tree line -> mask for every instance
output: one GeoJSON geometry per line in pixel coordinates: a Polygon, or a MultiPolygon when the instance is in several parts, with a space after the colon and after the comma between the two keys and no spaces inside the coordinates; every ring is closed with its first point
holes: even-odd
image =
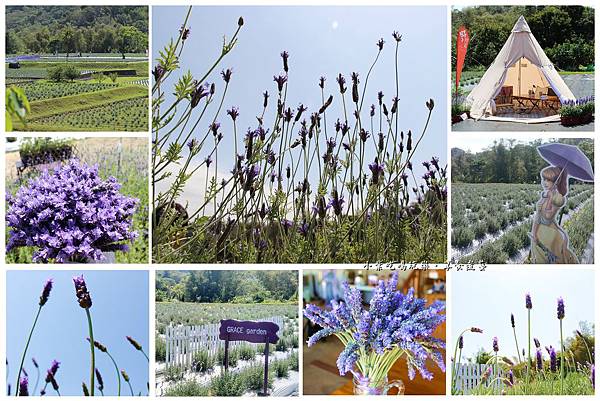
{"type": "Polygon", "coordinates": [[[210,303],[249,303],[298,301],[298,271],[262,271],[212,270],[206,271],[165,271],[157,272],[156,283],[156,302],[172,301],[210,303]]]}
{"type": "Polygon", "coordinates": [[[471,39],[465,61],[465,70],[472,69],[486,69],[494,60],[509,36],[513,27],[521,14],[525,17],[533,34],[552,62],[561,70],[577,70],[580,65],[586,66],[594,64],[594,9],[590,7],[578,6],[475,6],[452,10],[452,66],[455,71],[456,39],[456,34],[459,27],[463,25],[469,30],[471,39]]]}
{"type": "Polygon", "coordinates": [[[7,54],[106,53],[144,53],[148,47],[148,7],[134,6],[123,7],[115,6],[7,6],[6,15],[7,30],[5,38],[7,54]]]}
{"type": "MultiPolygon", "coordinates": [[[[493,141],[492,146],[474,154],[456,147],[451,150],[451,175],[453,183],[539,183],[540,170],[549,165],[537,152],[537,146],[549,141],[537,140],[526,143],[518,142],[514,139],[493,141]]],[[[578,146],[593,164],[594,156],[593,139],[562,139],[557,142],[578,146]]]]}

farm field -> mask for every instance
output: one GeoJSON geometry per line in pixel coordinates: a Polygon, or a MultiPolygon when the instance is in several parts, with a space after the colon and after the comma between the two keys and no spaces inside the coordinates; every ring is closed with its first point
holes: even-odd
{"type": "Polygon", "coordinates": [[[269,387],[273,395],[289,395],[292,388],[297,387],[298,373],[299,326],[297,304],[277,304],[273,303],[257,304],[166,302],[156,302],[156,391],[159,396],[204,396],[208,395],[227,396],[255,395],[262,389],[264,366],[264,345],[233,341],[230,345],[228,371],[223,373],[224,354],[223,341],[218,340],[218,326],[221,319],[272,321],[280,326],[278,343],[270,345],[269,360],[269,387]]]}
{"type": "MultiPolygon", "coordinates": [[[[527,263],[530,241],[529,236],[536,203],[539,199],[540,184],[507,184],[497,183],[475,184],[454,183],[453,188],[452,207],[451,256],[452,260],[461,263],[482,261],[486,263],[527,263]]],[[[593,185],[577,184],[571,186],[567,201],[558,218],[570,239],[570,247],[582,263],[593,263],[593,202],[594,192],[593,185]]]]}
{"type": "Polygon", "coordinates": [[[30,62],[15,71],[7,68],[6,85],[22,89],[30,104],[30,111],[26,117],[26,124],[16,121],[14,125],[14,130],[37,131],[145,131],[148,127],[148,62],[125,63],[89,62],[58,63],[52,62],[30,62]],[[48,78],[48,71],[62,64],[75,68],[79,74],[83,74],[81,79],[56,81],[48,78]]]}
{"type": "Polygon", "coordinates": [[[6,6],[5,87],[7,95],[6,131],[86,131],[107,131],[142,132],[148,130],[149,32],[149,6],[81,6],[31,5],[31,6],[6,6]]]}
{"type": "MultiPolygon", "coordinates": [[[[147,162],[148,164],[147,143],[143,138],[88,138],[79,140],[71,140],[72,157],[90,165],[98,165],[99,175],[104,179],[111,176],[116,178],[121,185],[120,192],[140,200],[133,215],[132,230],[136,231],[138,235],[134,242],[129,244],[129,252],[116,252],[116,263],[146,263],[148,259],[148,202],[149,196],[147,183],[148,177],[147,162]]],[[[38,177],[44,169],[52,169],[61,164],[60,162],[46,163],[26,168],[19,179],[16,166],[23,161],[18,151],[6,152],[6,191],[10,194],[14,194],[31,179],[38,177]]],[[[6,259],[7,263],[32,263],[33,247],[21,247],[7,252],[6,259]]]]}

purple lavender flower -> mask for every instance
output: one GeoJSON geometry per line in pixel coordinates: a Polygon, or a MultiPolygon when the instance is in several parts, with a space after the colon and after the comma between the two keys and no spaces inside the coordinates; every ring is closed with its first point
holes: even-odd
{"type": "Polygon", "coordinates": [[[335,215],[339,216],[342,212],[343,208],[343,205],[345,201],[342,195],[340,197],[337,190],[333,190],[331,196],[328,206],[333,208],[335,215]]]}
{"type": "Polygon", "coordinates": [[[525,304],[527,309],[532,309],[532,302],[531,298],[530,293],[526,293],[525,298],[525,304]]]}
{"type": "Polygon", "coordinates": [[[18,388],[19,394],[19,396],[29,396],[28,387],[28,378],[27,376],[23,376],[20,380],[19,385],[19,390],[18,388]]]}
{"type": "Polygon", "coordinates": [[[98,390],[102,392],[104,388],[103,379],[98,368],[95,368],[95,373],[98,385],[98,390]]]}
{"type": "Polygon", "coordinates": [[[7,196],[8,208],[6,218],[9,234],[7,245],[7,252],[19,246],[34,246],[33,262],[47,262],[54,261],[58,263],[81,260],[101,260],[105,258],[102,251],[127,250],[123,241],[132,241],[139,235],[131,230],[133,216],[139,201],[121,194],[119,191],[121,186],[113,176],[104,181],[99,175],[97,166],[90,167],[76,160],[72,160],[53,171],[46,171],[20,188],[15,196],[7,196]]]}
{"type": "Polygon", "coordinates": [[[538,370],[543,370],[543,362],[541,349],[538,348],[536,351],[536,366],[538,370]]]}
{"type": "Polygon", "coordinates": [[[393,37],[396,41],[396,42],[400,42],[402,38],[402,34],[401,36],[397,31],[394,31],[392,35],[393,37]]]}
{"type": "Polygon", "coordinates": [[[515,322],[514,315],[511,313],[510,319],[511,323],[511,327],[514,328],[515,328],[515,322]]]}
{"type": "Polygon", "coordinates": [[[540,343],[538,339],[536,338],[534,338],[534,343],[536,348],[539,348],[540,347],[540,343]]]}
{"type": "Polygon", "coordinates": [[[81,308],[88,309],[92,306],[92,300],[89,292],[86,285],[83,275],[73,277],[73,281],[75,286],[77,300],[81,308]]]}
{"type": "Polygon", "coordinates": [[[343,75],[340,73],[336,79],[337,82],[339,86],[340,91],[341,95],[345,93],[347,89],[345,85],[346,81],[343,75]]]}
{"type": "Polygon", "coordinates": [[[388,282],[381,281],[375,290],[368,309],[363,308],[360,290],[350,288],[347,283],[343,283],[344,295],[344,302],[334,303],[332,311],[325,311],[313,305],[308,305],[305,309],[304,315],[313,323],[323,328],[309,339],[309,347],[324,337],[341,332],[346,332],[352,335],[353,339],[337,361],[341,375],[349,371],[357,375],[353,369],[360,356],[374,353],[380,355],[395,348],[403,349],[407,356],[409,378],[414,378],[417,371],[426,379],[431,379],[432,375],[425,366],[426,360],[430,358],[444,371],[445,367],[443,357],[439,350],[445,347],[444,341],[431,337],[437,326],[446,319],[440,313],[444,308],[443,302],[437,301],[428,306],[423,299],[416,298],[412,289],[405,295],[396,289],[398,276],[396,272],[388,282]]]}
{"type": "Polygon", "coordinates": [[[564,302],[561,296],[557,300],[557,318],[560,320],[564,319],[565,313],[565,309],[564,302]]]}
{"type": "Polygon", "coordinates": [[[159,64],[157,64],[154,68],[152,72],[153,77],[154,75],[155,81],[158,81],[164,76],[165,70],[163,66],[159,64]]]}
{"type": "Polygon", "coordinates": [[[53,285],[53,281],[52,279],[48,279],[44,285],[42,293],[40,297],[39,304],[39,306],[44,306],[47,302],[53,285]]]}
{"type": "Polygon", "coordinates": [[[225,83],[229,83],[233,72],[231,68],[224,70],[221,73],[223,79],[225,83]]]}
{"type": "Polygon", "coordinates": [[[549,355],[550,357],[550,368],[551,372],[556,372],[557,370],[557,357],[555,349],[552,347],[550,347],[549,355]]]}
{"type": "Polygon", "coordinates": [[[591,367],[590,374],[590,378],[592,385],[592,386],[595,390],[595,364],[592,364],[591,367]]]}
{"type": "Polygon", "coordinates": [[[373,185],[378,185],[379,183],[380,178],[383,176],[384,172],[384,165],[378,163],[378,159],[376,157],[374,162],[368,165],[369,168],[372,174],[372,176],[371,181],[373,185]]]}
{"type": "Polygon", "coordinates": [[[288,61],[289,55],[287,51],[283,51],[280,55],[281,55],[283,63],[283,68],[286,73],[288,72],[288,61]]]}
{"type": "Polygon", "coordinates": [[[514,386],[514,375],[512,369],[510,369],[508,373],[508,382],[511,387],[514,386]]]}
{"type": "Polygon", "coordinates": [[[493,349],[495,353],[499,352],[498,338],[497,337],[493,337],[493,349]]]}
{"type": "Polygon", "coordinates": [[[284,84],[287,82],[287,75],[279,75],[273,77],[274,82],[276,82],[278,87],[278,91],[281,92],[282,92],[284,84]]]}
{"type": "Polygon", "coordinates": [[[52,380],[55,376],[60,366],[60,362],[56,360],[52,360],[51,366],[47,371],[47,375],[45,381],[47,383],[51,383],[52,380]]]}
{"type": "Polygon", "coordinates": [[[305,221],[298,227],[298,231],[301,235],[305,237],[308,235],[309,231],[309,224],[305,221]]]}
{"type": "Polygon", "coordinates": [[[192,138],[189,142],[188,140],[187,146],[190,151],[193,151],[196,147],[198,145],[198,141],[194,138],[192,138]]]}
{"type": "Polygon", "coordinates": [[[382,50],[385,42],[382,37],[377,43],[377,46],[380,51],[382,50]]]}
{"type": "Polygon", "coordinates": [[[210,94],[208,90],[209,86],[208,83],[203,84],[197,83],[196,86],[191,95],[191,105],[190,103],[191,108],[195,108],[199,103],[202,98],[206,97],[210,94]]]}
{"type": "Polygon", "coordinates": [[[459,338],[459,342],[458,345],[459,349],[463,349],[464,345],[464,340],[462,334],[459,338]]]}
{"type": "Polygon", "coordinates": [[[33,364],[35,368],[39,368],[39,366],[37,361],[33,356],[31,359],[33,364]]]}
{"type": "Polygon", "coordinates": [[[227,110],[227,114],[231,117],[231,119],[235,122],[237,118],[239,115],[239,110],[237,107],[233,106],[232,105],[231,109],[227,110]]]}
{"type": "Polygon", "coordinates": [[[470,331],[476,333],[483,333],[483,330],[479,328],[475,327],[471,327],[470,331]]]}

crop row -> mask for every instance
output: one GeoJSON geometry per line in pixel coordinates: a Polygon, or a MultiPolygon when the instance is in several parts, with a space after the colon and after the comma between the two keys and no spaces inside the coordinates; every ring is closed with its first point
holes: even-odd
{"type": "MultiPolygon", "coordinates": [[[[538,186],[530,184],[456,184],[454,187],[452,203],[452,236],[451,243],[453,247],[459,247],[463,248],[471,245],[472,241],[481,239],[487,234],[493,235],[511,225],[515,225],[530,217],[535,212],[535,205],[539,198],[538,186]]],[[[565,213],[574,208],[593,193],[593,188],[588,185],[573,185],[563,212],[565,213]]]]}
{"type": "Polygon", "coordinates": [[[30,102],[38,100],[55,98],[92,92],[118,87],[118,84],[106,83],[60,82],[61,83],[43,82],[33,82],[20,85],[24,90],[27,97],[30,102]]]}
{"type": "MultiPolygon", "coordinates": [[[[241,396],[249,392],[254,393],[263,390],[264,364],[255,362],[249,366],[234,372],[232,371],[225,371],[214,377],[205,385],[193,379],[183,380],[184,376],[177,371],[173,375],[170,371],[168,377],[169,381],[180,381],[171,387],[165,392],[164,396],[185,396],[190,397],[197,396],[241,396]]],[[[283,379],[289,377],[289,371],[299,371],[298,351],[293,351],[285,358],[271,360],[267,385],[272,390],[274,386],[274,379],[277,378],[283,379]]]]}
{"type": "MultiPolygon", "coordinates": [[[[478,249],[475,253],[463,257],[458,261],[461,263],[478,262],[482,261],[489,264],[498,264],[507,263],[510,259],[515,257],[522,250],[530,245],[530,239],[531,225],[533,217],[531,216],[526,221],[519,225],[510,229],[494,240],[487,242],[478,249]]],[[[569,235],[574,234],[574,237],[571,241],[571,247],[577,256],[581,256],[593,231],[593,196],[586,199],[582,199],[583,204],[580,209],[574,212],[565,223],[565,229],[569,235]]]]}
{"type": "Polygon", "coordinates": [[[56,130],[62,128],[65,130],[82,130],[86,129],[101,130],[128,131],[144,131],[148,129],[148,98],[135,98],[116,102],[110,104],[83,110],[49,116],[35,120],[35,126],[43,125],[56,130]]]}

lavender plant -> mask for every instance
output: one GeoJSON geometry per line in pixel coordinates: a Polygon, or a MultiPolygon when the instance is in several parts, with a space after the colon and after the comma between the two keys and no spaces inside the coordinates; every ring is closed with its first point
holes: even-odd
{"type": "Polygon", "coordinates": [[[400,358],[404,357],[407,363],[409,378],[414,380],[417,370],[426,380],[431,380],[434,376],[426,367],[426,361],[432,359],[442,371],[445,371],[443,351],[446,342],[433,336],[435,329],[446,320],[442,313],[445,307],[444,302],[436,301],[428,306],[425,300],[415,297],[412,287],[406,295],[397,290],[398,276],[395,272],[388,282],[381,280],[378,285],[367,309],[363,307],[362,296],[359,290],[344,283],[344,300],[339,302],[332,301],[332,310],[324,310],[312,304],[306,306],[304,316],[322,329],[309,338],[307,346],[312,346],[321,339],[334,334],[346,347],[338,356],[337,365],[340,375],[350,372],[361,385],[372,387],[380,385],[387,377],[389,371],[400,358]]]}
{"type": "Polygon", "coordinates": [[[120,185],[113,176],[104,181],[99,175],[97,166],[90,166],[72,159],[68,163],[51,171],[45,171],[38,177],[30,180],[28,184],[20,188],[14,196],[7,195],[8,210],[5,217],[9,228],[7,252],[18,247],[34,247],[33,261],[46,263],[53,261],[60,263],[94,260],[104,260],[104,251],[127,251],[126,242],[134,240],[138,234],[132,230],[132,218],[139,200],[123,195],[119,192],[120,185]]]}
{"type": "MultiPolygon", "coordinates": [[[[557,317],[560,323],[560,355],[552,345],[544,347],[549,358],[545,360],[541,341],[534,336],[535,353],[533,359],[527,359],[523,365],[520,359],[520,352],[517,344],[518,365],[510,358],[499,355],[500,350],[498,337],[493,337],[491,350],[494,354],[485,362],[484,372],[475,388],[470,390],[470,394],[482,395],[505,394],[517,395],[566,394],[594,394],[592,373],[594,369],[593,358],[593,353],[587,345],[585,337],[579,330],[575,330],[574,335],[583,339],[587,352],[587,359],[575,358],[573,348],[567,351],[565,347],[563,337],[562,322],[565,317],[565,308],[564,301],[560,296],[557,300],[557,317]],[[495,366],[497,377],[491,378],[492,366],[495,366]],[[560,383],[557,391],[556,387],[556,382],[560,383]]],[[[458,361],[454,358],[452,377],[452,394],[465,394],[466,381],[458,385],[460,366],[460,353],[458,361]]],[[[456,349],[462,350],[465,332],[475,330],[468,329],[461,332],[457,339],[456,349]]],[[[531,294],[527,293],[525,297],[525,306],[529,315],[532,308],[531,294]]],[[[514,317],[511,313],[511,323],[516,343],[517,337],[514,317]]],[[[527,337],[531,338],[530,324],[527,330],[527,337]]],[[[573,338],[569,344],[575,344],[573,338]]],[[[484,355],[491,355],[484,351],[484,355]]]]}
{"type": "MultiPolygon", "coordinates": [[[[17,379],[16,390],[20,395],[21,389],[21,374],[23,370],[23,366],[32,336],[34,331],[41,312],[42,308],[47,302],[49,298],[52,289],[53,283],[52,279],[48,279],[44,285],[39,299],[37,312],[35,316],[33,324],[28,336],[22,355],[18,371],[17,372],[17,379]]],[[[27,390],[27,381],[24,388],[27,390]]]]}
{"type": "Polygon", "coordinates": [[[291,105],[288,101],[289,72],[294,58],[286,51],[281,53],[283,72],[273,77],[275,94],[264,91],[258,108],[257,123],[240,138],[238,116],[246,111],[232,105],[222,117],[227,91],[236,76],[229,67],[221,71],[222,91],[217,82],[210,82],[211,75],[234,48],[243,23],[242,17],[231,39],[224,40],[221,52],[206,73],[195,78],[188,72],[179,77],[173,90],[165,87],[168,77],[180,68],[181,57],[190,40],[187,24],[191,8],[176,40],[171,40],[161,53],[154,70],[153,99],[153,258],[160,263],[203,262],[354,262],[360,260],[446,261],[446,169],[435,156],[416,166],[415,153],[424,137],[434,108],[433,99],[424,102],[429,115],[420,134],[399,130],[398,53],[402,37],[396,32],[392,35],[395,48],[395,92],[386,103],[382,91],[369,107],[367,96],[368,82],[384,48],[384,39],[377,41],[375,58],[364,78],[354,71],[348,80],[339,73],[331,90],[325,77],[319,77],[320,106],[311,111],[303,104],[291,105]],[[180,197],[187,185],[196,185],[197,172],[205,177],[204,196],[198,208],[180,204],[180,197]],[[233,142],[231,173],[222,178],[223,165],[219,163],[222,139],[233,142]],[[334,118],[331,106],[335,101],[344,111],[334,118]],[[166,97],[173,91],[174,98],[166,97]]]}
{"type": "MultiPolygon", "coordinates": [[[[93,330],[92,317],[91,319],[90,309],[92,306],[92,300],[85,281],[83,275],[73,277],[76,294],[79,306],[85,310],[87,319],[90,344],[90,368],[91,372],[90,377],[90,386],[89,388],[91,396],[94,396],[95,384],[94,386],[95,370],[95,359],[93,330]]],[[[82,384],[85,390],[85,383],[82,384]]]]}

